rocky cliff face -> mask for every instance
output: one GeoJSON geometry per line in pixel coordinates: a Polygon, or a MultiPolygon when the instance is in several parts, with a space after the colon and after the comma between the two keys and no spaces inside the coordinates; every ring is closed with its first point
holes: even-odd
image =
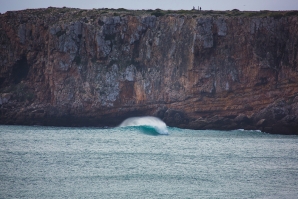
{"type": "Polygon", "coordinates": [[[230,17],[222,15],[186,15],[170,14],[158,17],[144,13],[139,15],[110,13],[103,10],[89,10],[49,8],[45,9],[10,12],[0,15],[0,124],[28,124],[82,126],[116,126],[124,119],[131,116],[151,115],[159,117],[171,126],[198,129],[258,129],[271,133],[281,133],[298,134],[298,16],[266,17],[230,17]]]}

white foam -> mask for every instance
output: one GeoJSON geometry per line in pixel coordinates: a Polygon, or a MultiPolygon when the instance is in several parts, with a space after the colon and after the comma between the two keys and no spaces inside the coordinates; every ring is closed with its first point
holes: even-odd
{"type": "Polygon", "coordinates": [[[150,116],[146,116],[144,117],[132,117],[125,120],[119,125],[119,127],[136,126],[148,126],[152,127],[160,134],[168,134],[167,126],[166,125],[163,121],[158,118],[150,116]]]}

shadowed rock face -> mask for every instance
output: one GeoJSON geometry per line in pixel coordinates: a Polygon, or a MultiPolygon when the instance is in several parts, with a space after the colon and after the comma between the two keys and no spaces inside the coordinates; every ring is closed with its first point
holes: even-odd
{"type": "Polygon", "coordinates": [[[272,17],[225,17],[170,15],[159,17],[148,15],[134,16],[130,15],[116,16],[99,14],[92,11],[84,11],[85,15],[77,17],[78,10],[71,10],[65,13],[46,14],[50,9],[45,9],[10,12],[0,15],[0,124],[26,124],[80,126],[115,126],[128,117],[149,115],[158,116],[170,126],[197,129],[259,129],[269,133],[298,134],[298,17],[292,16],[276,19],[272,17]]]}

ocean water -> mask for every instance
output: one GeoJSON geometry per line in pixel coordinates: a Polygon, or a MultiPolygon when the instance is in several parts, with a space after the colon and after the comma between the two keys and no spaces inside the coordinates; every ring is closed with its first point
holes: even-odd
{"type": "Polygon", "coordinates": [[[0,126],[0,198],[294,198],[298,198],[298,136],[274,135],[253,131],[236,130],[232,131],[192,130],[165,127],[169,135],[161,135],[153,124],[145,126],[128,126],[113,128],[75,128],[31,126],[0,126]]]}

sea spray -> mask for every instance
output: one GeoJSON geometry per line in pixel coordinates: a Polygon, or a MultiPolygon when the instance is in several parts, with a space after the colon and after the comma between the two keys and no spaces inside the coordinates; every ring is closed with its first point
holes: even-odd
{"type": "Polygon", "coordinates": [[[159,134],[167,135],[168,134],[168,130],[166,125],[163,121],[158,118],[150,116],[147,116],[143,117],[132,117],[125,120],[118,126],[120,127],[137,126],[143,127],[145,128],[149,128],[153,129],[159,134]]]}

